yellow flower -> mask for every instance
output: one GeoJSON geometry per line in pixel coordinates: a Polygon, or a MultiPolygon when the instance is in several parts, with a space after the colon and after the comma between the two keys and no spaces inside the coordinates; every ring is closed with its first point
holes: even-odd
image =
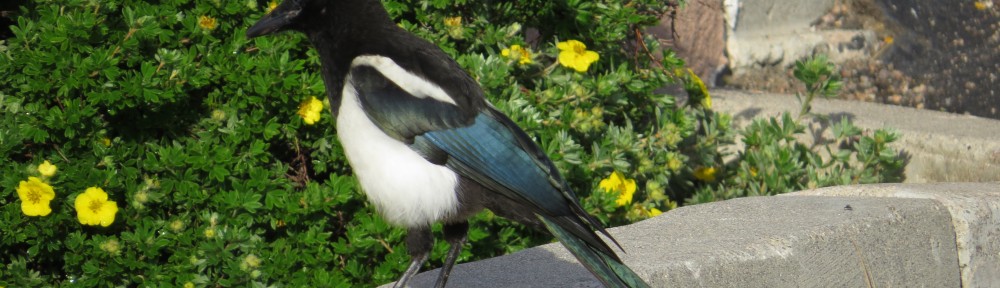
{"type": "Polygon", "coordinates": [[[655,208],[650,208],[647,212],[649,216],[650,217],[654,217],[659,215],[662,214],[662,211],[654,207],[655,208]]]}
{"type": "Polygon", "coordinates": [[[194,283],[190,282],[187,282],[183,284],[183,287],[186,288],[193,288],[195,287],[194,283]]]}
{"type": "Polygon", "coordinates": [[[110,147],[112,143],[111,144],[111,139],[110,139],[106,137],[103,137],[100,139],[100,143],[106,147],[110,147]]]}
{"type": "Polygon", "coordinates": [[[49,204],[55,195],[53,188],[48,184],[35,177],[29,177],[27,181],[20,181],[18,188],[16,190],[21,201],[22,212],[28,216],[46,216],[52,212],[49,204]]]}
{"type": "Polygon", "coordinates": [[[104,227],[108,227],[114,222],[118,207],[116,202],[108,200],[108,194],[102,189],[98,187],[91,187],[86,189],[84,193],[78,195],[75,200],[75,208],[77,211],[77,218],[81,224],[93,226],[99,225],[104,227]]]}
{"type": "Polygon", "coordinates": [[[694,73],[692,69],[687,69],[688,79],[687,83],[685,83],[685,88],[692,100],[699,101],[699,103],[702,107],[710,109],[712,108],[712,103],[710,94],[706,86],[697,74],[694,73]]]}
{"type": "Polygon", "coordinates": [[[43,176],[45,177],[49,177],[53,176],[56,172],[57,170],[57,166],[52,164],[47,160],[44,161],[44,162],[37,167],[38,172],[43,176]]]}
{"type": "Polygon", "coordinates": [[[210,239],[215,237],[216,235],[216,231],[215,229],[210,227],[211,228],[207,228],[203,231],[205,236],[205,237],[210,239]]]}
{"type": "Polygon", "coordinates": [[[248,254],[243,260],[240,265],[241,270],[245,271],[249,271],[256,268],[260,266],[261,262],[262,262],[260,258],[253,254],[248,254]]]}
{"type": "Polygon", "coordinates": [[[699,167],[694,172],[694,177],[698,179],[703,181],[710,182],[715,180],[716,169],[713,167],[699,167]]]}
{"type": "Polygon", "coordinates": [[[510,48],[506,48],[501,51],[501,55],[508,58],[518,60],[518,64],[521,65],[531,64],[532,62],[531,51],[516,44],[509,47],[510,48]]]}
{"type": "Polygon", "coordinates": [[[579,72],[586,72],[591,64],[599,59],[599,54],[593,51],[587,50],[585,44],[576,40],[569,40],[567,41],[557,43],[557,47],[560,51],[558,58],[559,63],[563,66],[571,68],[579,72]]]}
{"type": "Polygon", "coordinates": [[[604,179],[599,183],[599,187],[609,193],[615,192],[619,193],[618,197],[615,202],[618,207],[624,206],[631,203],[634,193],[636,190],[637,186],[634,179],[626,179],[620,172],[614,171],[608,178],[604,179]]]}
{"type": "Polygon", "coordinates": [[[444,19],[444,25],[448,27],[453,27],[451,28],[460,27],[462,24],[462,18],[461,16],[457,16],[455,17],[448,17],[444,19]]]}
{"type": "Polygon", "coordinates": [[[267,7],[265,11],[267,13],[269,13],[275,9],[278,5],[279,4],[278,1],[273,1],[269,2],[267,7]]]}
{"type": "Polygon", "coordinates": [[[211,31],[217,28],[217,21],[215,18],[208,16],[203,15],[198,17],[198,26],[203,29],[211,31]]]}
{"type": "Polygon", "coordinates": [[[301,102],[298,113],[303,119],[306,124],[311,125],[315,123],[320,120],[321,116],[320,112],[322,111],[323,107],[323,103],[315,97],[311,97],[301,102]]]}
{"type": "Polygon", "coordinates": [[[986,1],[976,1],[974,4],[975,9],[980,10],[980,11],[985,10],[991,6],[992,6],[992,2],[986,1]]]}
{"type": "Polygon", "coordinates": [[[464,30],[462,27],[462,16],[457,16],[455,17],[448,17],[443,20],[444,24],[448,31],[448,35],[456,39],[464,39],[464,30]]]}

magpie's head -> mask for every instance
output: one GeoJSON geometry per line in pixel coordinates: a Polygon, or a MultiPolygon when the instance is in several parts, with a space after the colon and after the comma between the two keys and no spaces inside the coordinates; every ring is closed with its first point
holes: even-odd
{"type": "Polygon", "coordinates": [[[382,20],[390,24],[387,14],[379,0],[285,0],[247,30],[247,37],[252,38],[288,30],[303,32],[309,34],[312,30],[335,29],[349,29],[357,27],[343,27],[364,21],[369,24],[373,20],[382,20]]]}
{"type": "Polygon", "coordinates": [[[305,9],[311,8],[312,2],[318,2],[320,1],[302,0],[287,0],[282,2],[266,15],[247,30],[246,34],[248,38],[252,38],[270,34],[286,30],[300,30],[305,18],[304,13],[305,9]]]}

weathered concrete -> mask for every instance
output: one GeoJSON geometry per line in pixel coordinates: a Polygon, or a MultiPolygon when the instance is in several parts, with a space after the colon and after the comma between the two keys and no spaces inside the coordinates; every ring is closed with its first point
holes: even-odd
{"type": "Polygon", "coordinates": [[[1000,285],[1000,183],[951,183],[944,184],[909,185],[903,184],[890,184],[832,187],[786,194],[790,196],[831,196],[840,197],[847,196],[931,199],[940,203],[950,212],[955,230],[958,252],[958,259],[961,270],[963,287],[995,287],[1000,285]]]}
{"type": "MultiPolygon", "coordinates": [[[[877,197],[800,196],[793,197],[752,197],[679,208],[652,219],[610,230],[629,254],[622,254],[624,260],[655,287],[867,287],[955,287],[960,285],[959,260],[952,218],[947,207],[935,200],[877,197]]],[[[599,283],[559,244],[554,243],[491,259],[457,265],[449,282],[449,287],[600,287],[599,283]]],[[[411,284],[415,287],[430,287],[439,272],[434,270],[418,275],[411,284]]]]}
{"type": "Polygon", "coordinates": [[[879,42],[874,32],[865,30],[843,29],[817,30],[813,25],[834,6],[835,0],[807,0],[785,1],[761,0],[725,0],[724,12],[727,24],[726,51],[729,58],[729,67],[736,77],[763,67],[789,67],[798,60],[820,53],[828,55],[830,59],[837,63],[850,59],[869,58],[878,48],[879,42]]]}
{"type": "Polygon", "coordinates": [[[810,24],[832,8],[836,0],[805,0],[793,1],[755,0],[726,0],[726,7],[728,25],[735,31],[739,33],[762,34],[772,34],[768,31],[807,31],[810,24]]]}

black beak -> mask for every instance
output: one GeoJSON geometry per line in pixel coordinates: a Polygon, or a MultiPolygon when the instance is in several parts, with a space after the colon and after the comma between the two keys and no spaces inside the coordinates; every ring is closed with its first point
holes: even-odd
{"type": "Polygon", "coordinates": [[[278,32],[289,29],[295,18],[299,16],[302,9],[300,5],[298,5],[297,1],[284,1],[269,13],[259,20],[247,30],[246,35],[249,38],[253,38],[278,32]]]}

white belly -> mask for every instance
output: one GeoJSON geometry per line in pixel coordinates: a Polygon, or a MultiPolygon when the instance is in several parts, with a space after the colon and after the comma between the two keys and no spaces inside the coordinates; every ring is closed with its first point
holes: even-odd
{"type": "Polygon", "coordinates": [[[337,122],[337,133],[350,164],[368,198],[387,221],[395,225],[407,227],[427,226],[455,213],[458,205],[458,200],[455,192],[458,181],[457,175],[446,167],[430,163],[403,143],[391,138],[380,130],[368,117],[362,109],[355,90],[348,79],[343,91],[337,122]]]}

